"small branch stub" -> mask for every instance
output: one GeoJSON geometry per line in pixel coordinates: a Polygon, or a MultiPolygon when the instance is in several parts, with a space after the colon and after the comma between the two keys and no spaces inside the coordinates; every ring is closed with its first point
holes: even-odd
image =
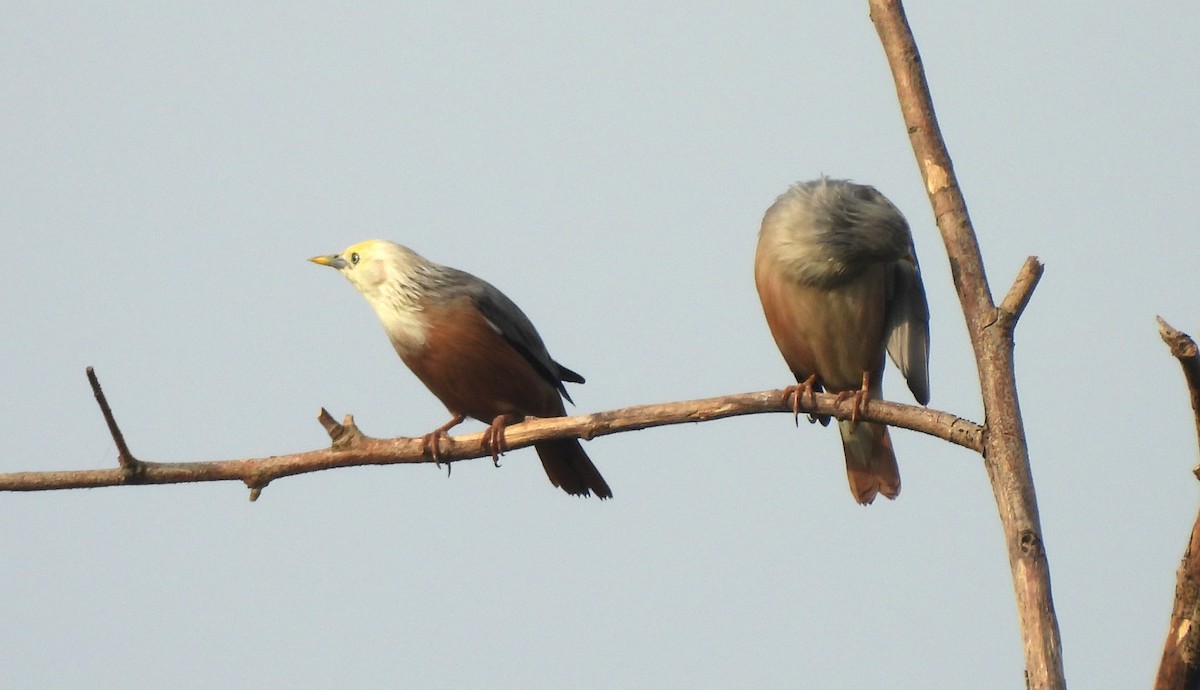
{"type": "Polygon", "coordinates": [[[1038,283],[1044,272],[1044,266],[1037,257],[1031,256],[1024,263],[1008,293],[1000,305],[998,319],[1003,327],[1010,330],[1014,328],[1018,320],[1027,306],[1038,283]]]}
{"type": "Polygon", "coordinates": [[[318,420],[331,438],[333,450],[347,450],[360,444],[368,438],[357,428],[352,415],[346,415],[342,423],[338,423],[326,409],[322,407],[318,415],[318,420]]]}

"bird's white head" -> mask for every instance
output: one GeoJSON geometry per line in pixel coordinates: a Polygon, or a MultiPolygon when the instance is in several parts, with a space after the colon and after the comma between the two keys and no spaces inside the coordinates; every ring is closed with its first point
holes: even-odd
{"type": "Polygon", "coordinates": [[[333,267],[343,274],[352,284],[370,300],[382,291],[391,291],[395,287],[413,283],[413,273],[431,264],[418,254],[401,245],[385,240],[368,240],[350,246],[339,254],[313,257],[309,261],[322,265],[333,267]]]}
{"type": "Polygon", "coordinates": [[[372,306],[397,348],[409,350],[424,343],[424,324],[418,316],[425,293],[428,274],[435,273],[442,268],[403,246],[386,240],[368,240],[351,246],[339,254],[313,257],[309,261],[337,269],[358,289],[372,306]]]}

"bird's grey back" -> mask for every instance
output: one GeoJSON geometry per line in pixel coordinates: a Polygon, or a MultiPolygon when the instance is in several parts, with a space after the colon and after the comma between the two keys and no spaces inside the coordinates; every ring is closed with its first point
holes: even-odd
{"type": "Polygon", "coordinates": [[[551,358],[543,341],[531,321],[521,309],[500,290],[488,282],[465,271],[440,265],[435,280],[436,290],[447,298],[462,296],[468,297],[493,328],[527,360],[542,377],[556,387],[567,400],[572,400],[560,381],[565,380],[582,383],[582,377],[557,363],[551,358]]]}

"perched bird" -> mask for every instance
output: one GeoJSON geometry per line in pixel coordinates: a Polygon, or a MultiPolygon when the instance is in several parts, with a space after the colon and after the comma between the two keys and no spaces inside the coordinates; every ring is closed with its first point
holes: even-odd
{"type": "MultiPolygon", "coordinates": [[[[375,311],[401,360],[451,412],[453,419],[424,437],[423,446],[436,460],[439,456],[438,441],[468,416],[490,424],[484,441],[495,457],[504,450],[504,426],[528,416],[549,417],[565,416],[564,398],[571,400],[562,382],[584,383],[583,377],[553,360],[530,320],[509,298],[490,284],[466,272],[434,263],[401,245],[381,240],[371,240],[353,245],[340,254],[312,257],[311,262],[336,268],[362,293],[375,311]]],[[[613,496],[609,487],[576,438],[540,442],[534,445],[551,483],[570,494],[588,496],[591,491],[602,499],[613,496]]]]}
{"type": "MultiPolygon", "coordinates": [[[[823,390],[854,399],[854,419],[839,422],[851,492],[860,504],[870,504],[879,492],[891,500],[900,492],[900,477],[887,426],[856,420],[859,407],[869,399],[880,399],[885,348],[906,379],[918,403],[928,403],[929,312],[909,226],[899,210],[873,187],[825,177],[792,186],[767,210],[760,231],[755,260],[755,281],[770,332],[800,386],[788,387],[798,414],[801,395],[823,390]]],[[[829,424],[829,417],[817,417],[822,424],[829,424]]]]}

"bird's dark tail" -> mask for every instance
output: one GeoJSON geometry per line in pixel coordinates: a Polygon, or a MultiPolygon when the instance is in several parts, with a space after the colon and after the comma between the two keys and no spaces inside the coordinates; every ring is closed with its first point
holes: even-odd
{"type": "Polygon", "coordinates": [[[552,484],[573,495],[588,496],[592,493],[602,499],[611,498],[613,494],[603,477],[584,451],[579,441],[575,439],[560,439],[536,443],[535,448],[542,462],[545,471],[552,484]]]}

